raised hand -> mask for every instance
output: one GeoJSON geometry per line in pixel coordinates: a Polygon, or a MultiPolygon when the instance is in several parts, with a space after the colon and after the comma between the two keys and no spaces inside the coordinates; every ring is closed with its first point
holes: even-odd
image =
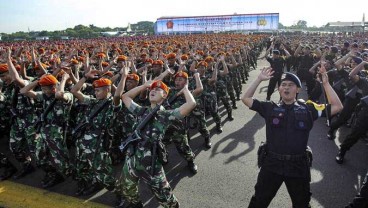
{"type": "Polygon", "coordinates": [[[268,80],[272,78],[274,76],[272,76],[274,72],[272,68],[270,67],[266,68],[261,69],[261,73],[258,75],[258,79],[262,81],[268,80]]]}

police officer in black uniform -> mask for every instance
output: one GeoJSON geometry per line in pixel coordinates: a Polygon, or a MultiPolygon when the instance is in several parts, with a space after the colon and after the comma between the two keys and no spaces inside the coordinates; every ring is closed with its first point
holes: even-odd
{"type": "Polygon", "coordinates": [[[314,121],[326,111],[331,115],[338,113],[342,108],[341,102],[329,83],[325,68],[321,66],[320,71],[325,91],[331,104],[318,105],[312,102],[297,101],[296,97],[301,88],[301,82],[297,76],[288,72],[284,73],[281,78],[281,84],[278,89],[281,98],[280,102],[276,103],[267,101],[260,101],[252,97],[259,84],[263,81],[270,79],[274,73],[271,68],[267,68],[263,69],[257,79],[248,88],[242,98],[243,103],[264,117],[266,122],[266,144],[263,148],[262,155],[263,162],[259,165],[261,167],[255,187],[255,193],[252,198],[249,207],[263,208],[268,206],[284,181],[292,201],[293,207],[303,208],[308,207],[311,196],[310,189],[310,166],[311,158],[306,150],[310,131],[314,121]],[[323,109],[327,107],[327,111],[323,109]]]}
{"type": "Polygon", "coordinates": [[[340,149],[335,159],[338,164],[342,164],[346,153],[360,138],[366,134],[368,127],[368,82],[367,78],[357,75],[363,69],[365,65],[368,65],[368,62],[360,61],[360,64],[353,69],[349,75],[350,79],[355,83],[358,88],[362,90],[362,96],[361,100],[359,104],[360,110],[356,115],[355,121],[352,126],[350,134],[347,135],[345,139],[341,144],[340,149]]]}

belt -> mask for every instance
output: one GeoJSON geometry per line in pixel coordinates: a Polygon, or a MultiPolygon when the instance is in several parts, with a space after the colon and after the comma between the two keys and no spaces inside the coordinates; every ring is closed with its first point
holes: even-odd
{"type": "Polygon", "coordinates": [[[268,150],[267,155],[271,158],[272,158],[285,161],[301,161],[306,159],[307,158],[306,154],[292,155],[288,155],[280,154],[269,151],[268,150]]]}

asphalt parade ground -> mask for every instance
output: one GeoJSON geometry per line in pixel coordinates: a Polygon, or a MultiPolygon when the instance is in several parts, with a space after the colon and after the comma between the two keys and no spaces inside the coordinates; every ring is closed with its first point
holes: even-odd
{"type": "MultiPolygon", "coordinates": [[[[191,137],[190,144],[196,156],[195,162],[198,166],[198,172],[195,176],[191,174],[184,159],[180,157],[173,145],[169,146],[170,157],[169,162],[165,167],[166,175],[182,208],[240,208],[247,207],[254,192],[254,187],[259,169],[257,165],[257,149],[261,141],[265,141],[265,123],[262,117],[247,108],[241,101],[237,101],[238,109],[233,111],[234,121],[228,121],[226,111],[221,104],[220,111],[224,130],[221,134],[217,134],[212,120],[209,116],[209,129],[212,135],[212,148],[207,150],[204,146],[204,140],[196,131],[191,131],[191,137]]],[[[344,163],[340,165],[335,162],[335,156],[338,151],[338,146],[351,129],[344,126],[338,131],[336,141],[331,141],[326,138],[327,128],[325,118],[321,118],[314,123],[313,131],[311,131],[308,145],[312,148],[314,155],[312,170],[311,190],[312,194],[311,207],[317,207],[336,208],[343,207],[351,201],[361,185],[368,168],[368,150],[367,141],[362,139],[347,152],[344,163]]],[[[74,197],[77,187],[76,182],[69,178],[64,182],[49,189],[41,189],[41,180],[43,176],[42,170],[38,170],[22,179],[4,181],[0,182],[0,207],[18,208],[83,207],[113,207],[115,203],[115,195],[104,190],[93,196],[74,197]]],[[[292,207],[291,201],[285,186],[283,184],[269,207],[276,208],[285,208],[292,207]]],[[[145,183],[141,182],[140,187],[140,195],[145,206],[149,208],[160,207],[145,183]]],[[[251,70],[248,83],[243,85],[243,91],[259,73],[259,69],[270,64],[263,60],[258,62],[257,70],[251,70]]],[[[262,82],[255,95],[257,99],[265,100],[268,82],[262,82]]],[[[3,135],[0,141],[0,149],[11,156],[7,142],[8,138],[3,135]]],[[[280,98],[276,90],[271,99],[276,101],[280,98]]],[[[115,166],[117,179],[122,165],[115,166]]],[[[299,98],[306,98],[304,89],[299,98]]]]}

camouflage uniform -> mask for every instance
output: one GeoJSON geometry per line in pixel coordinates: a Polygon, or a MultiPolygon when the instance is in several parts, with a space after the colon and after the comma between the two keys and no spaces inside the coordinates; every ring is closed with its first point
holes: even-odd
{"type": "MultiPolygon", "coordinates": [[[[209,144],[210,140],[210,134],[208,130],[205,117],[205,113],[204,109],[205,109],[203,101],[202,94],[201,95],[194,97],[196,101],[197,105],[196,106],[193,110],[189,116],[189,120],[190,118],[194,118],[197,125],[198,131],[205,139],[206,144],[209,144]]],[[[193,79],[191,80],[189,80],[189,87],[190,89],[194,89],[195,84],[195,80],[193,79]]],[[[210,148],[210,146],[207,147],[210,148]]]]}
{"type": "MultiPolygon", "coordinates": [[[[180,155],[188,161],[193,161],[195,156],[195,155],[189,145],[187,134],[188,131],[186,118],[179,120],[173,122],[173,125],[170,125],[166,132],[164,139],[164,140],[173,141],[180,155]]],[[[169,106],[167,106],[167,109],[174,109],[179,107],[185,103],[186,102],[184,97],[183,96],[179,96],[172,102],[174,103],[169,103],[169,106]]],[[[179,92],[180,90],[175,89],[171,88],[169,95],[167,99],[168,100],[169,100],[179,92]]]]}
{"type": "Polygon", "coordinates": [[[4,85],[0,94],[0,129],[2,133],[0,134],[5,135],[6,135],[9,133],[11,117],[11,113],[9,109],[11,108],[11,99],[7,99],[9,98],[7,97],[11,95],[12,88],[8,86],[4,85]]]}
{"type": "Polygon", "coordinates": [[[228,75],[221,76],[219,73],[218,76],[216,84],[216,88],[218,99],[222,101],[222,102],[225,107],[229,117],[231,118],[232,116],[232,108],[229,102],[230,98],[229,97],[227,86],[228,81],[229,83],[229,79],[228,75]]]}
{"type": "Polygon", "coordinates": [[[222,132],[221,125],[221,119],[218,112],[218,107],[216,89],[216,85],[210,85],[209,83],[209,79],[211,79],[212,75],[213,72],[209,72],[207,73],[206,73],[205,77],[201,77],[202,84],[203,84],[202,101],[203,105],[205,108],[205,112],[209,112],[213,118],[214,122],[216,123],[216,127],[219,132],[222,132]]]}
{"type": "MultiPolygon", "coordinates": [[[[40,130],[40,135],[36,139],[36,152],[37,162],[40,167],[47,173],[51,174],[53,176],[57,174],[65,176],[69,174],[70,172],[69,156],[65,141],[65,137],[66,125],[68,121],[69,117],[69,113],[73,100],[73,96],[70,92],[65,92],[64,95],[68,99],[67,103],[61,100],[57,100],[50,112],[46,115],[46,119],[43,124],[40,130]]],[[[54,96],[48,97],[41,92],[36,92],[36,100],[43,102],[43,109],[45,110],[55,98],[54,96]]]]}
{"type": "Polygon", "coordinates": [[[34,102],[29,98],[19,93],[19,89],[16,85],[10,97],[17,96],[17,103],[14,110],[16,115],[13,121],[10,132],[10,148],[18,162],[19,162],[23,165],[23,169],[26,168],[31,168],[31,159],[29,153],[35,158],[34,153],[35,155],[36,145],[35,141],[36,135],[36,131],[34,125],[38,118],[34,114],[34,102]]]}
{"type": "Polygon", "coordinates": [[[133,127],[134,125],[137,121],[135,114],[134,116],[123,104],[114,108],[113,118],[113,122],[111,128],[109,129],[110,131],[110,135],[113,135],[111,153],[112,159],[117,160],[117,162],[121,162],[123,158],[122,154],[119,148],[121,144],[121,142],[126,140],[129,134],[133,133],[133,127]]]}
{"type": "MultiPolygon", "coordinates": [[[[140,132],[142,140],[133,145],[128,149],[128,153],[126,158],[121,177],[123,195],[127,201],[133,204],[137,204],[141,203],[138,191],[139,179],[143,179],[148,184],[161,205],[164,207],[178,207],[179,204],[175,196],[173,195],[172,190],[166,178],[162,163],[157,154],[153,155],[152,150],[160,140],[161,141],[168,127],[173,121],[183,118],[178,110],[179,109],[171,110],[166,110],[162,107],[162,109],[156,113],[155,118],[151,119],[142,131],[140,132]]],[[[139,115],[142,111],[142,107],[133,102],[129,110],[136,115],[139,115]]],[[[147,114],[153,109],[147,108],[143,114],[138,120],[144,119],[147,114]]],[[[159,152],[158,148],[153,151],[159,152]]]]}
{"type": "Polygon", "coordinates": [[[79,182],[83,181],[83,183],[91,185],[90,183],[102,185],[110,190],[113,190],[115,186],[115,180],[112,173],[112,166],[111,159],[108,152],[109,147],[105,144],[109,142],[107,127],[109,127],[113,112],[112,97],[102,100],[98,100],[90,96],[85,95],[83,103],[90,105],[89,113],[93,112],[106,102],[110,103],[96,115],[91,122],[90,126],[85,129],[84,136],[78,139],[76,143],[77,150],[76,165],[76,171],[77,175],[76,178],[79,182]]]}

